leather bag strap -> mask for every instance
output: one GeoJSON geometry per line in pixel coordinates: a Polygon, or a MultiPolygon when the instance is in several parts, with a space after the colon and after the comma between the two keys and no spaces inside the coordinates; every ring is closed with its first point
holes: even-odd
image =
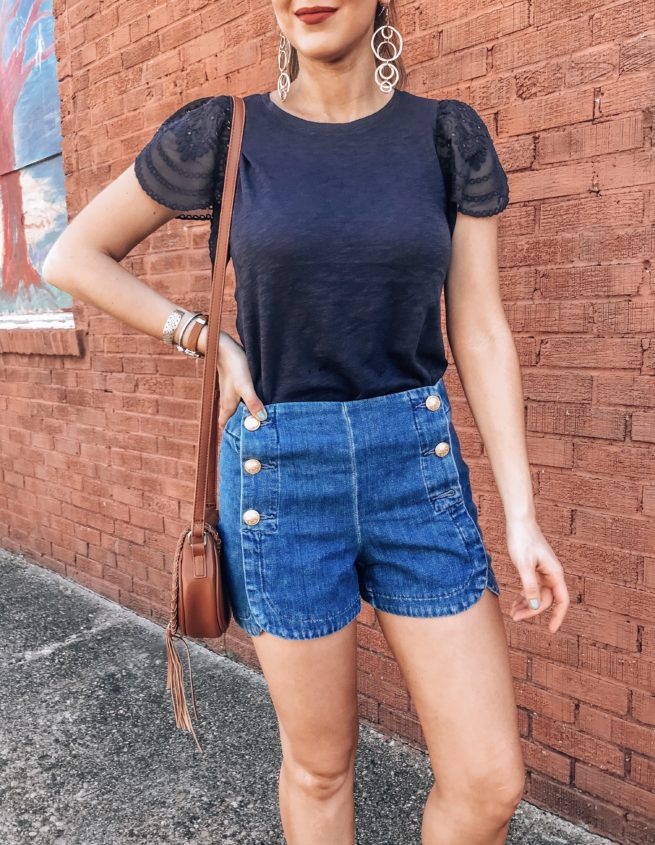
{"type": "Polygon", "coordinates": [[[200,426],[197,447],[197,462],[193,511],[193,521],[189,539],[192,548],[197,577],[205,574],[206,558],[204,552],[205,538],[205,523],[214,524],[218,515],[217,503],[218,421],[220,390],[217,366],[219,338],[224,292],[230,230],[245,120],[245,104],[241,97],[233,95],[231,127],[219,221],[216,252],[213,267],[210,305],[208,315],[208,330],[203,373],[200,426]]]}

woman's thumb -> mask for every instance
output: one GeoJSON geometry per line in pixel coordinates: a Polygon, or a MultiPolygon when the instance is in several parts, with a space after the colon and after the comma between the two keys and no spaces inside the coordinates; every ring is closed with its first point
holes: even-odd
{"type": "Polygon", "coordinates": [[[534,577],[534,571],[529,574],[527,574],[522,577],[523,589],[523,594],[530,607],[535,610],[539,608],[540,604],[540,589],[536,577],[534,577]]]}
{"type": "Polygon", "coordinates": [[[242,394],[242,398],[250,414],[260,420],[263,420],[267,418],[267,412],[265,406],[252,387],[244,392],[242,394]]]}

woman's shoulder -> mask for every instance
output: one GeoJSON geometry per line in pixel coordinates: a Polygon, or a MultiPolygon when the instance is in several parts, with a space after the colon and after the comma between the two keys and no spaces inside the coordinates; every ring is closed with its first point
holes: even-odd
{"type": "Polygon", "coordinates": [[[230,121],[232,109],[232,96],[225,94],[218,94],[213,96],[205,96],[189,100],[177,108],[164,119],[157,128],[156,133],[168,131],[175,133],[180,137],[185,133],[191,134],[194,129],[204,133],[210,133],[214,130],[219,130],[230,121]]]}
{"type": "Polygon", "coordinates": [[[204,96],[190,100],[186,102],[174,111],[164,120],[164,124],[189,113],[211,115],[231,112],[232,102],[232,97],[227,94],[217,94],[210,96],[204,96]]]}
{"type": "Polygon", "coordinates": [[[454,143],[459,145],[476,146],[481,149],[488,146],[491,141],[491,135],[485,122],[477,110],[472,105],[462,100],[449,98],[437,100],[435,134],[438,143],[446,147],[454,143]]]}
{"type": "Polygon", "coordinates": [[[405,100],[416,109],[427,115],[431,123],[436,139],[446,145],[449,138],[461,138],[465,137],[483,139],[488,135],[486,124],[476,109],[471,105],[463,100],[452,98],[441,98],[404,91],[405,100]]]}
{"type": "Polygon", "coordinates": [[[462,100],[453,98],[439,98],[411,93],[409,97],[429,114],[437,151],[443,162],[452,159],[454,163],[460,158],[475,164],[475,160],[495,155],[494,143],[487,125],[475,107],[462,100]]]}
{"type": "Polygon", "coordinates": [[[232,97],[226,93],[192,99],[186,102],[167,115],[156,128],[147,142],[138,153],[134,161],[134,168],[139,183],[149,196],[167,207],[185,211],[210,207],[215,196],[220,165],[227,147],[232,107],[232,97]]]}
{"type": "Polygon", "coordinates": [[[434,127],[435,146],[444,177],[451,215],[452,230],[457,210],[475,216],[491,216],[504,210],[509,202],[509,186],[507,176],[489,129],[477,109],[465,101],[457,99],[441,99],[436,101],[436,117],[434,127]]]}

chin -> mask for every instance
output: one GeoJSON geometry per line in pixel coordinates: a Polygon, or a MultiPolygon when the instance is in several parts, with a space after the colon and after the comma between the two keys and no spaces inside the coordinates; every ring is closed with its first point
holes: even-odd
{"type": "Polygon", "coordinates": [[[326,33],[316,33],[316,37],[309,37],[303,32],[303,36],[293,42],[298,52],[301,56],[310,60],[314,60],[328,63],[337,61],[347,55],[352,46],[348,37],[336,38],[334,34],[329,35],[326,33]]]}
{"type": "Polygon", "coordinates": [[[340,60],[347,52],[347,50],[343,49],[336,51],[333,49],[318,49],[313,44],[313,48],[304,50],[300,46],[298,50],[302,58],[312,61],[318,61],[327,64],[334,63],[340,60]]]}

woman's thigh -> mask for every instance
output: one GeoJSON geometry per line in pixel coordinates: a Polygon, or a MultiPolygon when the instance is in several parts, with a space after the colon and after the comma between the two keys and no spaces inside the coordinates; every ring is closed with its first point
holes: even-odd
{"type": "Polygon", "coordinates": [[[376,610],[380,625],[403,675],[420,720],[438,789],[456,799],[481,798],[492,785],[500,802],[511,801],[516,792],[521,792],[524,772],[508,646],[498,598],[486,588],[481,598],[465,611],[453,615],[434,617],[407,617],[376,610]]]}
{"type": "Polygon", "coordinates": [[[264,631],[252,639],[278,718],[283,755],[300,770],[318,776],[337,777],[353,767],[358,735],[357,682],[356,653],[357,648],[356,619],[330,635],[307,639],[285,639],[264,631]]]}

